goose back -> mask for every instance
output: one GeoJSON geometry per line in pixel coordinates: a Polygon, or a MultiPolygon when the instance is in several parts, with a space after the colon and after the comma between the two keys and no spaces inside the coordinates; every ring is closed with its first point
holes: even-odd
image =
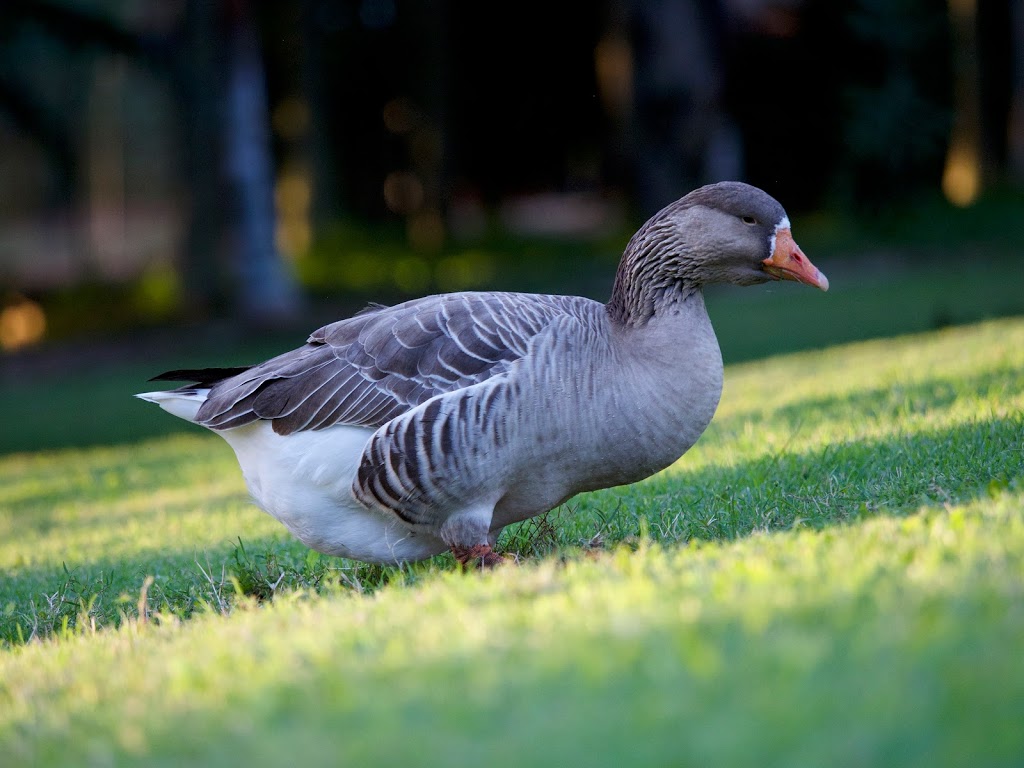
{"type": "Polygon", "coordinates": [[[214,383],[195,420],[202,425],[219,430],[241,426],[257,420],[269,420],[278,434],[321,429],[338,424],[378,427],[435,396],[477,384],[503,372],[527,352],[531,339],[560,317],[578,317],[596,302],[578,297],[490,292],[466,292],[421,298],[388,308],[373,307],[355,316],[320,328],[301,347],[214,383]]]}

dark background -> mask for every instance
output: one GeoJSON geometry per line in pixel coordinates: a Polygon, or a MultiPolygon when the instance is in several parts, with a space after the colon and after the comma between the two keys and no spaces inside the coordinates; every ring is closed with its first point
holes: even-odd
{"type": "Polygon", "coordinates": [[[768,190],[832,253],[845,232],[883,230],[924,204],[935,218],[992,200],[1018,200],[1024,169],[1024,2],[987,0],[665,0],[591,3],[526,0],[512,4],[415,0],[285,1],[225,0],[5,0],[0,11],[0,341],[8,352],[48,340],[228,318],[251,325],[302,322],[311,313],[352,309],[363,301],[466,288],[516,288],[602,295],[626,237],[647,216],[699,184],[739,177],[768,190]]]}

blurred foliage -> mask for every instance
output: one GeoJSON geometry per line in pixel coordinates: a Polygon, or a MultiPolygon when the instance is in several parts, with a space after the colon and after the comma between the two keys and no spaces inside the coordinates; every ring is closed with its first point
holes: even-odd
{"type": "Polygon", "coordinates": [[[836,181],[843,200],[870,210],[908,201],[924,190],[936,188],[942,173],[952,116],[951,87],[951,49],[945,0],[857,0],[846,21],[853,48],[851,52],[857,62],[856,76],[844,91],[843,162],[836,181]]]}
{"type": "MultiPolygon", "coordinates": [[[[504,290],[585,295],[602,301],[607,298],[619,257],[637,222],[601,239],[589,240],[512,236],[495,227],[472,242],[452,242],[433,252],[412,248],[403,227],[341,219],[325,227],[306,254],[292,264],[312,302],[311,312],[300,319],[305,325],[344,316],[370,301],[394,303],[418,296],[458,290],[504,290]]],[[[936,192],[916,196],[912,202],[871,212],[836,209],[794,216],[796,238],[808,255],[827,270],[836,263],[883,288],[888,272],[908,262],[934,264],[936,270],[955,271],[971,266],[996,276],[1018,272],[1019,244],[1024,241],[1024,191],[1007,187],[990,190],[978,203],[966,209],[952,206],[936,192]]],[[[179,275],[170,266],[155,266],[130,283],[86,282],[32,297],[45,311],[47,339],[53,340],[204,320],[190,313],[184,301],[179,275]]],[[[985,296],[962,299],[972,308],[969,314],[944,312],[959,320],[1024,311],[1024,293],[1019,303],[1003,300],[987,314],[981,311],[985,296]]],[[[1010,279],[997,287],[1000,296],[1016,284],[1010,279]]],[[[3,302],[5,307],[19,300],[14,293],[3,302]]],[[[948,303],[954,307],[960,302],[952,295],[948,303]]]]}
{"type": "Polygon", "coordinates": [[[299,279],[315,295],[326,297],[342,294],[374,300],[393,301],[432,293],[488,289],[593,294],[599,297],[608,291],[619,257],[631,233],[622,231],[601,239],[581,240],[566,238],[517,237],[494,228],[476,241],[449,244],[432,252],[410,246],[403,227],[343,220],[332,223],[314,243],[309,252],[295,261],[299,279]]]}
{"type": "Polygon", "coordinates": [[[48,339],[115,332],[162,325],[180,318],[183,309],[180,279],[177,273],[167,266],[148,270],[136,281],[126,282],[90,281],[75,283],[41,295],[39,300],[45,311],[48,339]]]}
{"type": "Polygon", "coordinates": [[[956,260],[965,248],[971,248],[977,259],[999,262],[1018,258],[1020,242],[1024,242],[1024,218],[1019,214],[1024,208],[1024,190],[1008,186],[991,188],[974,205],[965,208],[952,205],[935,190],[920,193],[898,206],[888,206],[869,211],[846,208],[830,209],[794,218],[794,233],[799,228],[798,242],[814,258],[815,254],[852,261],[868,251],[884,251],[899,259],[925,254],[930,258],[956,260]]]}
{"type": "MultiPolygon", "coordinates": [[[[581,4],[453,7],[415,0],[405,3],[305,3],[7,0],[0,18],[0,106],[19,147],[37,145],[38,157],[12,151],[0,177],[0,219],[12,222],[10,243],[24,242],[13,224],[39,229],[17,257],[31,263],[53,226],[65,242],[69,286],[44,293],[43,268],[1,275],[44,311],[48,338],[242,314],[241,286],[260,283],[240,266],[238,206],[225,187],[222,117],[232,33],[257,31],[277,179],[277,246],[315,302],[346,310],[368,300],[391,302],[429,293],[468,289],[525,290],[606,296],[615,264],[634,226],[591,240],[521,237],[504,230],[495,214],[477,239],[444,242],[443,217],[463,195],[494,211],[519,194],[597,192],[635,201],[645,187],[637,159],[653,149],[631,134],[644,104],[636,99],[638,50],[658,44],[674,109],[691,110],[710,77],[722,117],[735,122],[745,177],[786,203],[809,253],[845,255],[885,245],[909,251],[935,246],[956,259],[955,237],[1002,248],[1021,232],[1000,191],[965,215],[936,200],[953,124],[963,122],[963,61],[978,92],[977,158],[984,185],[1011,175],[1007,160],[1008,109],[1015,90],[1009,4],[974,3],[959,32],[948,0],[842,0],[768,5],[691,2],[626,4],[632,11],[581,4]],[[629,13],[672,10],[692,10],[708,52],[641,36],[629,13]],[[608,108],[593,55],[611,39],[623,49],[613,73],[624,90],[620,106],[608,108]],[[428,237],[412,232],[423,217],[437,224],[428,237]],[[135,276],[124,285],[102,283],[97,275],[135,276]],[[123,234],[105,235],[108,214],[123,234]]],[[[31,303],[7,318],[16,335],[33,323],[31,303]]],[[[692,143],[702,126],[690,123],[675,139],[692,143]]],[[[0,312],[15,302],[0,296],[0,312]]]]}

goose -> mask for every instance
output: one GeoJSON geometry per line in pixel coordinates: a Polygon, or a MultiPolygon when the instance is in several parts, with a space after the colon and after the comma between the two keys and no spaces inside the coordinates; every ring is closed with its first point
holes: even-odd
{"type": "Polygon", "coordinates": [[[796,245],[784,207],[763,190],[740,182],[723,182],[698,188],[654,215],[631,238],[622,256],[607,304],[582,297],[501,292],[460,292],[414,299],[391,307],[377,305],[313,332],[303,346],[251,367],[169,371],[152,379],[188,383],[175,389],[137,394],[174,415],[219,433],[233,448],[252,499],[308,547],[326,554],[386,564],[416,561],[450,550],[463,567],[490,567],[505,559],[493,548],[503,527],[544,513],[579,493],[637,482],[673,464],[697,441],[715,414],[723,384],[723,363],[701,288],[714,282],[746,285],[789,279],[828,291],[829,282],[796,245]]]}

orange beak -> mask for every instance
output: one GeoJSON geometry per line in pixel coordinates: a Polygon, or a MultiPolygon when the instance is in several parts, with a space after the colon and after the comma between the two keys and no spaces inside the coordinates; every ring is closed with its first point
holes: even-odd
{"type": "Polygon", "coordinates": [[[808,260],[794,240],[790,228],[780,228],[776,233],[774,249],[770,257],[762,262],[765,271],[776,279],[792,280],[817,287],[824,291],[828,291],[829,285],[828,279],[808,260]]]}

